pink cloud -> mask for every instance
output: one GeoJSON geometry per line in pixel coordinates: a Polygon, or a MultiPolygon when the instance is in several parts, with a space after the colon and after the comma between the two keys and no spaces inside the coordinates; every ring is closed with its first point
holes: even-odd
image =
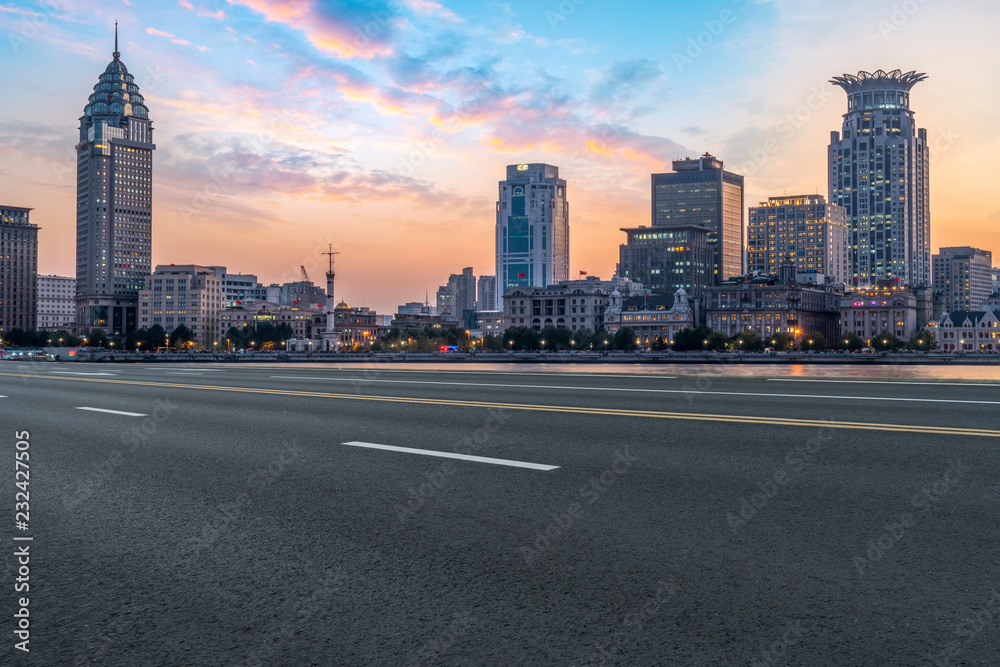
{"type": "Polygon", "coordinates": [[[229,0],[232,4],[237,2],[265,16],[268,20],[285,24],[305,33],[309,42],[318,49],[345,58],[361,57],[366,58],[391,54],[394,50],[389,44],[379,39],[389,31],[392,17],[373,17],[364,23],[373,25],[369,35],[361,26],[352,26],[347,20],[330,17],[320,10],[314,0],[229,0]]]}

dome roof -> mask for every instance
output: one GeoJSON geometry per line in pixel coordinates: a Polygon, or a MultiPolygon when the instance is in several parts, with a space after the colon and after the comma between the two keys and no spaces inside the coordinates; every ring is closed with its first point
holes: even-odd
{"type": "Polygon", "coordinates": [[[129,73],[118,52],[117,27],[116,27],[115,49],[113,58],[99,78],[84,110],[84,114],[89,117],[98,116],[107,116],[148,118],[148,109],[133,76],[129,73]]]}
{"type": "Polygon", "coordinates": [[[346,302],[342,301],[336,305],[336,309],[349,309],[350,307],[346,302]]]}

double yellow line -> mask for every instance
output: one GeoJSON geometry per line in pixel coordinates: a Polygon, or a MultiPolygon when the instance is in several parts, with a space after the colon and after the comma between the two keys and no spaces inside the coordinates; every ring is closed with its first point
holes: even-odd
{"type": "Polygon", "coordinates": [[[813,428],[849,429],[858,430],[1000,438],[1000,431],[996,430],[898,424],[884,424],[842,421],[811,420],[735,415],[726,415],[617,409],[551,405],[539,405],[406,397],[366,395],[259,388],[205,385],[72,377],[59,377],[0,372],[0,376],[60,381],[67,381],[226,392],[393,403],[528,411],[606,416],[662,419],[813,428]]]}

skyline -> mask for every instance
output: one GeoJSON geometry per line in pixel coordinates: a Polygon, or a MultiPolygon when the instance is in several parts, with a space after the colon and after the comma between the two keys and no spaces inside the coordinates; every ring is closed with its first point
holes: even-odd
{"type": "MultiPolygon", "coordinates": [[[[608,23],[600,2],[573,0],[533,8],[523,1],[480,7],[473,3],[238,0],[215,2],[180,1],[159,7],[103,6],[95,2],[64,2],[56,9],[17,2],[0,4],[5,84],[23,96],[0,125],[5,187],[0,203],[30,208],[40,231],[39,274],[75,275],[75,135],[79,117],[99,74],[112,57],[115,19],[120,23],[121,55],[146,96],[157,134],[153,184],[153,265],[195,263],[255,274],[265,283],[295,280],[303,263],[320,285],[327,242],[339,249],[337,298],[389,312],[446,282],[448,275],[471,265],[478,276],[493,273],[496,188],[510,163],[546,163],[558,166],[572,193],[570,278],[583,271],[609,279],[625,236],[618,228],[649,225],[649,174],[668,171],[671,160],[712,152],[746,179],[746,207],[782,194],[826,194],[826,145],[847,109],[846,97],[829,79],[861,70],[919,70],[931,77],[912,92],[917,125],[928,129],[931,147],[931,248],[968,245],[1000,250],[1000,206],[991,200],[987,169],[969,169],[997,154],[998,139],[980,138],[981,128],[998,126],[997,95],[977,80],[1000,56],[978,51],[974,70],[961,49],[988,39],[988,21],[973,23],[933,3],[865,2],[865,26],[840,24],[857,2],[828,9],[820,3],[717,1],[668,10],[647,2],[615,10],[622,20],[608,23]],[[930,38],[942,45],[933,58],[923,46],[930,38]]],[[[996,14],[985,1],[966,5],[996,14]]]]}

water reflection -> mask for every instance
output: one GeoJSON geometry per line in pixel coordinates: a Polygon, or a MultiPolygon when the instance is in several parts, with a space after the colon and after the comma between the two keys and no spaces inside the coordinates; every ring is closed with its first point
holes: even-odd
{"type": "Polygon", "coordinates": [[[717,363],[695,364],[565,363],[488,363],[444,362],[272,363],[228,364],[198,364],[202,366],[253,368],[368,370],[373,369],[398,371],[447,370],[459,372],[491,372],[596,374],[653,376],[658,375],[716,375],[758,377],[797,377],[919,379],[951,379],[1000,380],[1000,364],[984,365],[934,364],[920,365],[884,364],[745,364],[721,362],[717,363]]]}

